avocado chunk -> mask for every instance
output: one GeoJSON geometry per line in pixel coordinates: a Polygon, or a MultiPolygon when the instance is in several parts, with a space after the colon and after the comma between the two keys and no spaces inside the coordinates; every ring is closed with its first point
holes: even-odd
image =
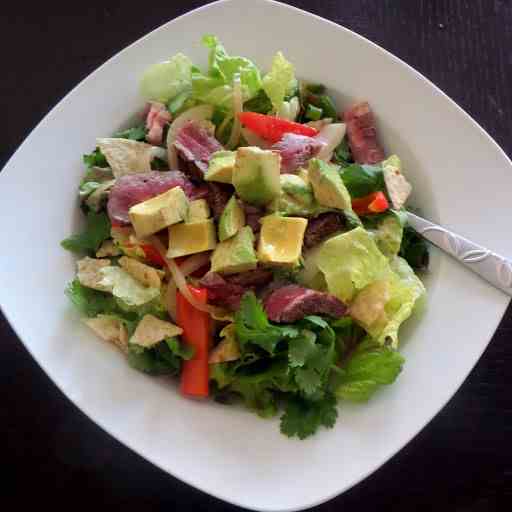
{"type": "Polygon", "coordinates": [[[318,159],[313,159],[309,161],[308,175],[313,188],[314,195],[320,205],[327,207],[343,210],[347,209],[351,209],[351,200],[350,195],[342,180],[337,166],[330,164],[318,159]]]}
{"type": "Polygon", "coordinates": [[[218,244],[211,258],[211,271],[226,274],[231,274],[253,270],[257,267],[257,260],[254,248],[254,234],[249,226],[245,226],[240,229],[235,236],[218,244]]]}
{"type": "Polygon", "coordinates": [[[262,226],[261,229],[258,248],[258,258],[260,262],[270,265],[289,267],[295,267],[299,265],[304,235],[307,224],[307,219],[296,217],[283,217],[275,215],[269,215],[260,220],[262,226]]]}
{"type": "Polygon", "coordinates": [[[189,203],[189,208],[187,217],[185,222],[190,223],[199,222],[207,219],[211,216],[210,211],[209,205],[205,199],[197,199],[189,203]]]}
{"type": "Polygon", "coordinates": [[[232,151],[217,151],[210,157],[208,169],[205,175],[205,180],[231,184],[233,171],[235,164],[236,152],[232,151]]]}
{"type": "Polygon", "coordinates": [[[268,150],[263,150],[257,147],[242,147],[237,149],[236,156],[235,167],[233,172],[232,181],[237,193],[241,199],[251,204],[260,206],[268,204],[271,200],[279,196],[280,192],[280,167],[281,157],[279,153],[268,150]]]}
{"type": "Polygon", "coordinates": [[[284,215],[312,216],[317,215],[326,208],[320,207],[314,197],[312,187],[300,177],[293,174],[281,174],[280,178],[281,190],[279,197],[273,200],[267,207],[267,210],[284,215]]]}
{"type": "Polygon", "coordinates": [[[223,211],[219,220],[218,235],[221,242],[226,240],[235,235],[241,227],[242,228],[245,224],[245,213],[242,207],[239,203],[235,195],[233,195],[228,202],[223,211]]]}
{"type": "Polygon", "coordinates": [[[163,193],[133,206],[129,209],[129,216],[138,238],[143,238],[151,235],[169,226],[182,221],[187,217],[189,206],[189,202],[181,187],[175,187],[163,193]]]}
{"type": "Polygon", "coordinates": [[[216,232],[213,219],[190,223],[180,223],[169,227],[169,248],[167,254],[167,258],[174,258],[202,252],[212,250],[216,247],[216,232]]]}

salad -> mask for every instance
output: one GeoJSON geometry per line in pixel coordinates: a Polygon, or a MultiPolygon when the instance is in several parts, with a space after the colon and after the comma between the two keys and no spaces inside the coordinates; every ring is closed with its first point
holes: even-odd
{"type": "Polygon", "coordinates": [[[183,396],[210,398],[225,404],[242,403],[263,418],[279,415],[282,434],[303,439],[336,422],[339,401],[366,401],[384,385],[394,383],[405,361],[398,351],[398,331],[426,290],[415,272],[428,267],[428,251],[424,242],[406,223],[404,206],[411,191],[398,156],[384,154],[369,103],[337,106],[324,85],[298,81],[293,65],[279,51],[265,74],[248,58],[229,55],[217,38],[207,34],[202,41],[209,51],[208,68],[202,71],[181,53],[144,71],[139,89],[147,102],[139,123],[109,137],[98,137],[94,151],[83,157],[86,169],[79,186],[80,205],[85,217],[85,229],[61,242],[64,248],[79,255],[76,276],[65,292],[83,316],[83,321],[101,338],[118,346],[132,367],[148,374],[177,376],[183,396]]]}

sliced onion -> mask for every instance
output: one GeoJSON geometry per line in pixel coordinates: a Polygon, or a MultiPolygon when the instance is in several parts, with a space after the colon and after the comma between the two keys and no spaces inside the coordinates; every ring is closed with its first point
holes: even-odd
{"type": "Polygon", "coordinates": [[[172,320],[176,323],[176,294],[177,288],[174,280],[170,279],[167,287],[166,294],[166,298],[167,310],[172,320]]]}
{"type": "Polygon", "coordinates": [[[236,147],[239,143],[241,130],[241,123],[239,119],[239,113],[241,113],[243,109],[242,89],[240,76],[238,73],[233,80],[233,112],[234,120],[232,128],[230,137],[226,145],[228,149],[232,149],[236,147]]]}
{"type": "Polygon", "coordinates": [[[272,145],[267,141],[266,141],[247,128],[241,128],[241,132],[244,138],[250,146],[256,146],[262,149],[269,149],[272,145]]]}
{"type": "Polygon", "coordinates": [[[189,257],[184,263],[180,265],[180,269],[185,276],[187,276],[204,266],[210,261],[210,252],[203,252],[201,253],[195,254],[189,257]]]}
{"type": "Polygon", "coordinates": [[[162,242],[154,235],[147,238],[150,242],[157,250],[166,263],[171,273],[174,283],[182,295],[186,298],[189,303],[197,309],[204,312],[210,313],[211,311],[210,307],[198,301],[191,293],[187,284],[186,277],[180,269],[173,259],[167,258],[166,254],[166,250],[162,242]]]}
{"type": "Polygon", "coordinates": [[[332,123],[334,124],[329,124],[323,127],[315,138],[325,144],[316,157],[322,160],[329,161],[331,160],[334,149],[341,143],[346,131],[346,125],[343,123],[332,123]]]}
{"type": "Polygon", "coordinates": [[[178,170],[178,158],[177,153],[174,147],[174,141],[178,132],[182,129],[184,125],[190,121],[200,121],[212,118],[214,109],[212,105],[198,105],[200,106],[193,107],[185,111],[175,118],[169,128],[167,136],[167,150],[169,166],[171,170],[178,170]]]}

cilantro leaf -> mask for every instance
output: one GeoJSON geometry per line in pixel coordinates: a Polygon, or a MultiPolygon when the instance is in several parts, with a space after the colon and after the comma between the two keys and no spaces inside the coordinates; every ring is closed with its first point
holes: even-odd
{"type": "Polygon", "coordinates": [[[411,226],[406,226],[404,229],[399,255],[405,259],[413,269],[424,270],[429,267],[429,252],[427,243],[411,226]]]}
{"type": "Polygon", "coordinates": [[[98,147],[92,153],[83,155],[83,160],[85,164],[88,168],[97,167],[108,167],[108,163],[105,157],[98,147]]]}
{"type": "Polygon", "coordinates": [[[134,344],[129,344],[127,357],[129,365],[142,372],[154,375],[175,375],[179,373],[181,366],[181,358],[176,355],[169,347],[165,340],[150,348],[144,348],[134,344]]]}
{"type": "Polygon", "coordinates": [[[401,371],[405,360],[401,354],[391,348],[374,344],[368,337],[359,346],[348,360],[344,367],[340,369],[336,378],[336,397],[354,401],[367,401],[380,386],[393,383],[401,371]]]}
{"type": "Polygon", "coordinates": [[[270,354],[274,354],[277,344],[284,338],[290,338],[298,335],[299,330],[291,326],[282,327],[271,324],[268,320],[265,311],[253,292],[247,292],[242,299],[240,307],[235,316],[235,326],[237,339],[242,346],[248,343],[259,346],[270,354]]]}
{"type": "Polygon", "coordinates": [[[288,358],[289,356],[289,364],[292,368],[297,367],[302,367],[315,350],[316,335],[311,331],[303,330],[301,335],[290,340],[289,345],[288,358]]]}
{"type": "Polygon", "coordinates": [[[264,89],[260,89],[257,95],[252,98],[244,103],[243,107],[244,111],[257,112],[257,113],[266,114],[272,111],[273,107],[270,99],[264,89]]]}
{"type": "Polygon", "coordinates": [[[99,213],[89,211],[87,215],[86,226],[85,230],[82,233],[74,235],[62,241],[61,245],[63,248],[72,252],[93,252],[97,251],[103,241],[110,237],[111,224],[107,214],[103,212],[99,213]]]}
{"type": "Polygon", "coordinates": [[[146,136],[146,129],[144,124],[141,124],[134,127],[118,132],[113,135],[114,138],[120,138],[132,140],[137,141],[144,141],[146,136]]]}
{"type": "Polygon", "coordinates": [[[386,190],[382,168],[380,166],[353,164],[341,170],[341,177],[352,198],[362,197],[374,192],[386,190]]]}
{"type": "Polygon", "coordinates": [[[191,360],[195,353],[195,347],[191,345],[182,343],[175,337],[169,338],[165,340],[168,347],[173,354],[185,360],[191,360]]]}
{"type": "Polygon", "coordinates": [[[327,428],[332,428],[336,421],[338,415],[335,396],[328,394],[322,400],[316,401],[306,400],[298,396],[294,396],[288,399],[286,404],[285,411],[281,418],[280,427],[281,432],[288,437],[292,437],[296,436],[300,439],[304,439],[314,434],[321,425],[327,428]]]}

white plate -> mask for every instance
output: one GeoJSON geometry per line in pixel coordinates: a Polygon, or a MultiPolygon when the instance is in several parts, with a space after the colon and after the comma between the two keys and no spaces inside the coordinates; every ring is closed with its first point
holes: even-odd
{"type": "Polygon", "coordinates": [[[295,510],[318,504],[342,492],[376,470],[424,427],[457,390],[486,347],[508,303],[508,298],[447,258],[435,253],[427,283],[429,294],[428,307],[420,321],[411,321],[404,332],[406,366],[396,385],[383,390],[366,406],[342,406],[337,426],[306,441],[290,440],[280,434],[277,421],[264,421],[243,410],[185,400],[168,381],[149,378],[130,369],[114,348],[96,339],[79,322],[63,294],[63,287],[74,275],[74,260],[58,243],[78,227],[76,187],[83,170],[81,155],[91,150],[97,136],[109,135],[142,106],[137,94],[138,77],[146,66],[181,51],[203,65],[207,54],[198,42],[202,33],[217,33],[231,52],[249,57],[265,68],[276,50],[283,50],[302,77],[329,84],[343,106],[355,98],[369,98],[378,117],[379,130],[387,151],[399,153],[415,189],[413,201],[427,216],[503,254],[512,254],[512,238],[501,236],[509,230],[512,165],[503,152],[469,116],[420,74],[371,42],[331,22],[284,5],[261,0],[233,0],[211,4],[168,23],[115,56],[72,91],[34,130],[0,174],[2,237],[4,241],[0,255],[0,292],[3,311],[33,356],[67,396],[104,429],[150,461],[181,480],[231,503],[259,510],[295,510]]]}

